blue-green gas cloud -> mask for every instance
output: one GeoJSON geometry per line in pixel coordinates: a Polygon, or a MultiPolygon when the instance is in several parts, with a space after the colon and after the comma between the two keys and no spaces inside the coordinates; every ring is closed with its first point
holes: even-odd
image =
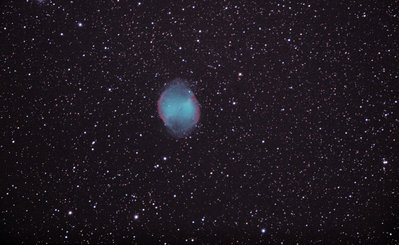
{"type": "Polygon", "coordinates": [[[162,94],[158,102],[158,112],[160,117],[164,122],[165,125],[175,137],[183,137],[188,134],[197,123],[199,119],[199,114],[200,114],[198,102],[195,96],[191,90],[183,83],[177,82],[168,87],[162,94]]]}

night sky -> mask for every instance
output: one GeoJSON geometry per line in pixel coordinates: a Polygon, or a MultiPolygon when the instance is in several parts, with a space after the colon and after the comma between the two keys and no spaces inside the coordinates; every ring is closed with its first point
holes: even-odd
{"type": "Polygon", "coordinates": [[[173,244],[290,244],[298,242],[302,244],[399,244],[399,118],[398,114],[399,86],[399,5],[397,1],[184,1],[108,1],[5,0],[0,2],[0,120],[1,128],[0,151],[1,160],[0,197],[0,239],[2,243],[94,243],[173,244]],[[197,97],[200,108],[199,122],[189,134],[181,138],[173,137],[158,114],[157,103],[162,93],[175,78],[185,82],[197,97]]]}

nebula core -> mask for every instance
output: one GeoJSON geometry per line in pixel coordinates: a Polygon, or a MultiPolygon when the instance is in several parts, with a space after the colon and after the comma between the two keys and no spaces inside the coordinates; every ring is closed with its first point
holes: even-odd
{"type": "Polygon", "coordinates": [[[179,138],[186,136],[194,127],[198,123],[200,114],[199,105],[197,100],[194,94],[187,85],[183,82],[179,81],[175,81],[168,87],[164,90],[160,97],[158,101],[158,112],[160,117],[163,121],[165,125],[173,136],[179,138]]]}

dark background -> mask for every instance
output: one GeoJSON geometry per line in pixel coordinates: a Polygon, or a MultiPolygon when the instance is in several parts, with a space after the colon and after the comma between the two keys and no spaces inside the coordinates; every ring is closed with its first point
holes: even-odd
{"type": "Polygon", "coordinates": [[[131,1],[30,1],[4,1],[0,4],[1,158],[0,223],[1,241],[37,243],[137,243],[141,244],[220,243],[352,243],[394,244],[399,242],[398,101],[398,12],[398,1],[272,1],[265,3],[250,1],[131,1]],[[175,78],[187,80],[201,105],[201,121],[188,137],[177,140],[169,135],[157,113],[157,101],[163,89],[175,78]]]}

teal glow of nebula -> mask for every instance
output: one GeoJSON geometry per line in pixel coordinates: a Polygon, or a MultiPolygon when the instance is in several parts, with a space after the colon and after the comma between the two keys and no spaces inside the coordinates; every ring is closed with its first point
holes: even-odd
{"type": "Polygon", "coordinates": [[[200,113],[198,102],[193,92],[183,83],[177,83],[173,84],[164,90],[158,102],[158,112],[160,117],[164,122],[165,126],[169,129],[172,134],[177,137],[182,137],[186,135],[190,132],[197,123],[199,119],[200,113]]]}

